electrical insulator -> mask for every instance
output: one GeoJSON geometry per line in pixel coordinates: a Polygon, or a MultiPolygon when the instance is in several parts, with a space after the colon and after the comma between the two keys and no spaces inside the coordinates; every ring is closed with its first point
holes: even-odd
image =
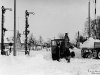
{"type": "Polygon", "coordinates": [[[27,23],[26,28],[29,28],[29,25],[27,23]]]}
{"type": "Polygon", "coordinates": [[[26,10],[25,14],[27,15],[25,16],[29,16],[29,14],[27,10],[26,10]]]}
{"type": "Polygon", "coordinates": [[[6,31],[8,30],[5,28],[3,28],[4,33],[6,31]]]}
{"type": "Polygon", "coordinates": [[[29,29],[28,31],[27,29],[27,36],[30,32],[29,29]]]}

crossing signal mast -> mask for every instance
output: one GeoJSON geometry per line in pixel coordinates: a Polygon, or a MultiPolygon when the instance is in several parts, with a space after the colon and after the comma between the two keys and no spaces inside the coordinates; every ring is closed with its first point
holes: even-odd
{"type": "Polygon", "coordinates": [[[30,31],[27,29],[29,28],[28,19],[29,15],[32,14],[34,15],[36,13],[32,12],[28,12],[26,9],[25,14],[25,55],[28,54],[27,47],[28,47],[27,38],[28,38],[27,35],[28,35],[30,31]]]}
{"type": "Polygon", "coordinates": [[[1,27],[1,55],[5,55],[5,53],[4,48],[5,50],[4,41],[4,37],[5,31],[7,31],[6,27],[5,29],[4,26],[4,15],[6,11],[7,10],[12,11],[12,9],[10,8],[6,8],[3,6],[1,7],[2,11],[2,20],[1,24],[2,22],[1,27]]]}

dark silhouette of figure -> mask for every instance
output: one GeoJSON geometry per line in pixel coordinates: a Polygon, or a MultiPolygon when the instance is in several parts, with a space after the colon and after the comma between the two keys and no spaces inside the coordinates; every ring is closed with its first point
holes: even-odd
{"type": "Polygon", "coordinates": [[[60,58],[60,44],[61,43],[57,42],[56,51],[56,58],[58,62],[60,58]]]}
{"type": "Polygon", "coordinates": [[[9,49],[9,50],[11,54],[11,45],[9,49]]]}
{"type": "Polygon", "coordinates": [[[11,46],[13,45],[10,41],[9,46],[10,47],[9,50],[11,54],[11,46]]]}
{"type": "Polygon", "coordinates": [[[30,55],[30,48],[29,46],[28,55],[30,55]]]}
{"type": "Polygon", "coordinates": [[[66,57],[65,56],[65,52],[64,54],[65,49],[65,45],[64,41],[62,41],[60,47],[60,58],[66,57]]]}
{"type": "Polygon", "coordinates": [[[1,51],[2,56],[3,55],[6,55],[5,50],[5,46],[3,44],[3,51],[1,51]]]}
{"type": "Polygon", "coordinates": [[[67,62],[70,62],[70,49],[69,51],[70,43],[69,42],[70,40],[68,36],[68,33],[65,33],[65,59],[69,61],[67,62]]]}
{"type": "Polygon", "coordinates": [[[65,48],[65,58],[69,63],[70,61],[70,52],[69,48],[65,48]]]}

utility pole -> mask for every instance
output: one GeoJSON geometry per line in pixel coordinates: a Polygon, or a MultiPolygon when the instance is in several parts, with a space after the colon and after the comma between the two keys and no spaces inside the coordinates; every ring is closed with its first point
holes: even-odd
{"type": "Polygon", "coordinates": [[[28,20],[29,14],[33,14],[34,16],[34,12],[28,12],[26,9],[25,14],[25,55],[28,54],[27,48],[28,44],[27,43],[27,37],[28,39],[27,35],[29,34],[30,31],[26,28],[29,28],[28,20]]]}
{"type": "Polygon", "coordinates": [[[4,48],[5,50],[4,41],[4,37],[5,31],[7,31],[6,27],[5,29],[4,26],[4,15],[7,9],[8,10],[12,11],[12,9],[10,8],[6,8],[3,6],[1,7],[2,11],[2,20],[1,24],[2,22],[1,27],[1,55],[5,55],[5,53],[4,48]]]}
{"type": "Polygon", "coordinates": [[[78,34],[77,45],[78,49],[80,45],[80,34],[78,30],[78,34]]]}
{"type": "Polygon", "coordinates": [[[16,56],[16,0],[14,0],[14,43],[13,47],[14,45],[13,56],[16,56]]]}
{"type": "Polygon", "coordinates": [[[96,17],[96,0],[95,1],[95,35],[97,39],[97,28],[96,17]]]}
{"type": "Polygon", "coordinates": [[[90,38],[91,35],[91,30],[90,19],[90,0],[89,0],[88,5],[88,21],[89,27],[89,31],[88,34],[90,38]]]}

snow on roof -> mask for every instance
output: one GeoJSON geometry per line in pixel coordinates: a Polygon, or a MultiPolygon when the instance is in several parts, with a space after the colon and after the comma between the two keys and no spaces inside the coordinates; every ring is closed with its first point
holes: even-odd
{"type": "MultiPolygon", "coordinates": [[[[4,43],[7,43],[12,42],[13,36],[13,32],[11,31],[6,31],[5,34],[4,39],[4,43]],[[9,42],[8,40],[9,37],[9,42]]],[[[0,44],[1,42],[1,35],[0,37],[0,44]]]]}
{"type": "MultiPolygon", "coordinates": [[[[14,42],[12,41],[14,40],[12,40],[14,35],[13,31],[6,31],[5,34],[4,39],[4,43],[14,42]],[[9,41],[8,42],[8,40],[9,40],[9,41]]],[[[25,37],[25,35],[21,35],[21,38],[20,36],[21,43],[24,43],[25,37]]],[[[1,32],[0,34],[0,44],[1,42],[1,32]]]]}
{"type": "Polygon", "coordinates": [[[88,48],[94,48],[94,42],[100,42],[100,40],[96,39],[93,39],[91,36],[89,39],[82,44],[81,43],[80,48],[85,48],[83,47],[88,48]]]}

